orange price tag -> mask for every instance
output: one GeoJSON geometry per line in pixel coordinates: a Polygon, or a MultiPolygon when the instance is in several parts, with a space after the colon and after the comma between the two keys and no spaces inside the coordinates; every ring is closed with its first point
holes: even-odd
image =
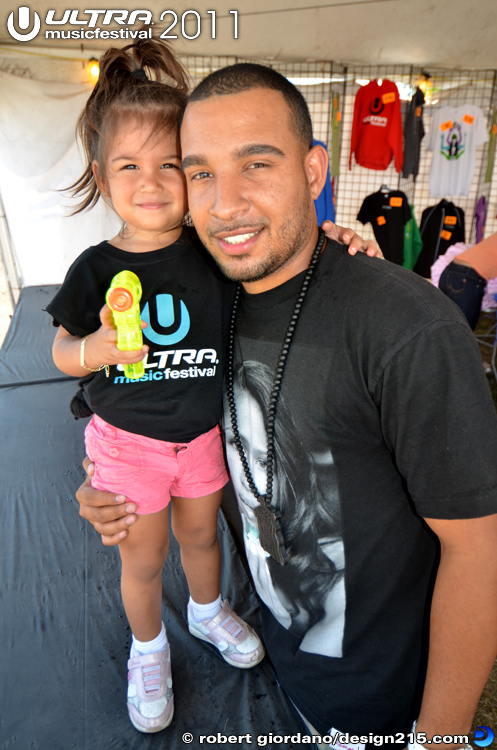
{"type": "Polygon", "coordinates": [[[377,219],[377,224],[380,226],[386,224],[386,218],[383,216],[378,216],[377,219]]]}
{"type": "Polygon", "coordinates": [[[466,124],[472,125],[474,121],[475,117],[467,114],[465,114],[463,118],[463,122],[468,123],[466,124]]]}
{"type": "Polygon", "coordinates": [[[391,197],[389,201],[389,205],[393,207],[401,207],[402,205],[402,198],[400,197],[391,197]]]}
{"type": "Polygon", "coordinates": [[[395,92],[391,92],[383,95],[382,96],[382,100],[384,104],[387,104],[395,101],[395,92]]]}
{"type": "Polygon", "coordinates": [[[451,237],[453,233],[446,230],[442,230],[441,234],[441,238],[445,240],[450,240],[451,237]]]}
{"type": "Polygon", "coordinates": [[[338,107],[338,101],[336,97],[335,97],[333,101],[333,105],[334,109],[337,109],[338,107]]]}
{"type": "Polygon", "coordinates": [[[442,132],[453,127],[453,125],[452,121],[449,120],[441,124],[440,127],[442,131],[442,132]]]}
{"type": "Polygon", "coordinates": [[[455,216],[446,216],[444,219],[444,225],[455,226],[457,223],[457,217],[455,216]]]}
{"type": "Polygon", "coordinates": [[[497,126],[495,123],[492,127],[492,132],[494,135],[497,134],[497,126]]]}
{"type": "Polygon", "coordinates": [[[339,122],[340,122],[342,118],[341,113],[342,112],[337,112],[336,115],[336,121],[339,122]]]}
{"type": "Polygon", "coordinates": [[[416,117],[421,117],[422,113],[422,107],[417,107],[416,110],[416,117]]]}

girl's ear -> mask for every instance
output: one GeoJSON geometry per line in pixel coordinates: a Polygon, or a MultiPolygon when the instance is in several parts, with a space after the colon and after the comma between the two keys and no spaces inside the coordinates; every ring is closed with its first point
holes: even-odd
{"type": "Polygon", "coordinates": [[[95,180],[98,189],[101,195],[108,198],[110,194],[107,181],[105,179],[99,165],[97,161],[92,161],[92,170],[95,180]]]}

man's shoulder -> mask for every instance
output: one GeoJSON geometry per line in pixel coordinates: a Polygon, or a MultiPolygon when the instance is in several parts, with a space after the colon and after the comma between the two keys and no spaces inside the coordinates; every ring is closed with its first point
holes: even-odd
{"type": "Polygon", "coordinates": [[[342,308],[353,318],[361,318],[374,316],[376,320],[388,322],[389,326],[404,326],[408,323],[416,323],[421,326],[439,320],[457,323],[464,322],[464,318],[456,306],[430,282],[411,271],[385,260],[370,257],[359,253],[351,257],[345,248],[337,243],[331,243],[327,250],[327,256],[323,255],[320,279],[324,289],[333,292],[333,298],[339,297],[342,308]]]}

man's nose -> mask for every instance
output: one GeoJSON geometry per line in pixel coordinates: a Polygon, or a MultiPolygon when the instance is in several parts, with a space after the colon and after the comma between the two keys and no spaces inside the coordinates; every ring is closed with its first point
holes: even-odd
{"type": "Polygon", "coordinates": [[[234,176],[222,176],[217,179],[214,188],[214,192],[213,201],[211,207],[211,214],[217,218],[224,221],[228,221],[244,213],[249,209],[250,203],[243,190],[239,179],[234,176]]]}

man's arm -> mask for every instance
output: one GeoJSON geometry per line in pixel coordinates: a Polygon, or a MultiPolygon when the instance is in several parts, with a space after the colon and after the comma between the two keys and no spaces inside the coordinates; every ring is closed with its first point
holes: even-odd
{"type": "Polygon", "coordinates": [[[497,514],[480,518],[463,520],[424,519],[440,539],[441,555],[431,609],[429,662],[422,704],[416,731],[425,734],[429,740],[435,734],[468,734],[478,702],[497,655],[497,514]]]}

